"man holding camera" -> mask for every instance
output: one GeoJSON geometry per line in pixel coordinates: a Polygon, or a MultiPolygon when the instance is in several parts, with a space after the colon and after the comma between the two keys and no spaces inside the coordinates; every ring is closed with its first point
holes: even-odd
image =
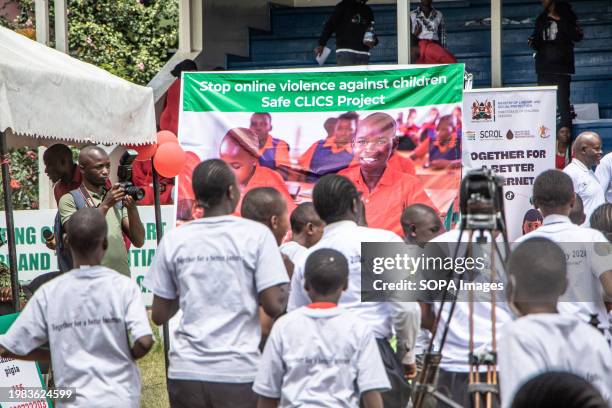
{"type": "Polygon", "coordinates": [[[108,226],[108,247],[103,259],[101,265],[115,270],[129,277],[130,273],[128,262],[128,254],[123,236],[124,232],[134,246],[141,247],[144,243],[145,231],[139,215],[135,200],[131,195],[127,195],[120,184],[115,184],[108,191],[106,187],[110,172],[110,159],[104,150],[95,146],[87,146],[81,150],[78,161],[83,181],[80,187],[62,196],[59,202],[59,209],[62,226],[66,226],[67,222],[74,213],[81,208],[86,207],[98,208],[106,218],[108,226]]]}

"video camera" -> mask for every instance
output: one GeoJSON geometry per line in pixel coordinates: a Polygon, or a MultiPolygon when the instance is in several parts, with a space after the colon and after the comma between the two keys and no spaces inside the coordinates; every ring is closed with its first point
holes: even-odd
{"type": "Polygon", "coordinates": [[[138,154],[135,150],[127,149],[120,159],[117,174],[120,186],[122,187],[126,195],[131,196],[135,201],[139,201],[143,199],[145,195],[145,190],[132,184],[132,166],[138,154]]]}
{"type": "Polygon", "coordinates": [[[467,230],[503,230],[504,223],[503,192],[503,178],[498,176],[490,169],[482,168],[484,169],[473,170],[468,173],[462,181],[460,193],[460,208],[462,220],[462,229],[467,230]]]}

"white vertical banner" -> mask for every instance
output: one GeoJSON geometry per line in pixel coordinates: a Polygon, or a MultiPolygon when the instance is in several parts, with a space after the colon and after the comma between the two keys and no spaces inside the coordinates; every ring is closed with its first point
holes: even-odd
{"type": "MultiPolygon", "coordinates": [[[[56,253],[46,247],[43,233],[45,229],[53,230],[55,217],[57,210],[46,209],[42,210],[32,210],[14,211],[18,277],[19,281],[24,284],[43,274],[58,271],[56,253]]],[[[150,266],[157,246],[154,206],[139,206],[138,208],[141,220],[145,229],[145,241],[141,249],[131,245],[128,255],[128,259],[132,278],[140,287],[145,306],[151,306],[153,294],[141,284],[150,266]]],[[[171,205],[163,205],[161,209],[163,227],[166,232],[175,226],[175,208],[171,205]]],[[[6,232],[4,212],[0,210],[0,242],[6,242],[6,232]]],[[[8,245],[0,245],[0,262],[8,265],[8,245]]]]}
{"type": "Polygon", "coordinates": [[[485,167],[491,169],[504,178],[504,199],[508,237],[512,241],[522,235],[523,220],[526,212],[533,207],[530,202],[534,180],[541,172],[555,167],[556,131],[556,87],[530,87],[528,88],[481,89],[464,91],[463,110],[462,161],[464,177],[468,171],[485,167]]]}

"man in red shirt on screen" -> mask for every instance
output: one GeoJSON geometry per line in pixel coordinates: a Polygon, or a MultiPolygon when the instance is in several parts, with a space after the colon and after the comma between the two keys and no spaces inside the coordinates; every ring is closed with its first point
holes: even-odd
{"type": "Polygon", "coordinates": [[[402,235],[401,216],[404,209],[412,204],[419,203],[435,208],[431,200],[417,177],[412,175],[400,172],[390,167],[388,163],[397,141],[395,136],[396,128],[396,121],[386,113],[376,112],[367,117],[360,122],[354,141],[354,151],[359,161],[359,166],[346,169],[339,173],[351,180],[362,194],[362,199],[365,205],[368,227],[386,229],[402,235]]]}

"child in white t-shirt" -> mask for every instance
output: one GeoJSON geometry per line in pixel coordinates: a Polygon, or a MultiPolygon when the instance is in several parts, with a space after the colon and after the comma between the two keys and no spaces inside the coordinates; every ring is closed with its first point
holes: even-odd
{"type": "Polygon", "coordinates": [[[159,325],[165,323],[180,310],[182,314],[169,352],[168,389],[170,404],[173,408],[254,408],[258,400],[252,388],[261,355],[258,346],[261,336],[259,305],[272,318],[280,316],[286,307],[289,280],[274,235],[262,224],[232,215],[241,197],[234,170],[220,159],[211,159],[198,164],[193,173],[193,188],[197,201],[204,209],[204,216],[167,233],[161,241],[143,285],[153,292],[152,321],[159,325]]]}
{"type": "Polygon", "coordinates": [[[280,318],[274,325],[263,354],[253,388],[259,396],[259,408],[301,406],[359,407],[360,397],[365,408],[381,408],[383,404],[380,392],[390,389],[390,384],[374,337],[365,323],[346,309],[336,307],[338,300],[348,284],[348,262],[340,252],[330,249],[321,249],[312,253],[307,259],[305,269],[305,289],[313,302],[280,318]]]}
{"type": "Polygon", "coordinates": [[[4,357],[23,359],[48,360],[49,352],[38,348],[48,341],[56,388],[75,388],[77,398],[72,401],[56,401],[56,407],[119,407],[138,408],[140,404],[140,374],[135,360],[147,354],[153,344],[153,337],[139,289],[131,279],[113,270],[99,266],[108,245],[106,220],[99,209],[85,208],[76,212],[69,220],[67,226],[67,243],[73,257],[75,268],[45,284],[37,291],[5,335],[0,336],[0,354],[4,357]]]}
{"type": "MultiPolygon", "coordinates": [[[[283,197],[278,190],[272,187],[258,187],[249,191],[244,195],[241,206],[240,213],[243,218],[258,222],[266,226],[274,236],[278,245],[280,245],[288,230],[289,226],[287,205],[283,197]]],[[[266,314],[263,307],[259,306],[259,316],[261,327],[261,341],[259,347],[262,351],[269,334],[274,323],[274,319],[266,314]]],[[[292,274],[294,265],[288,256],[282,254],[285,267],[290,278],[292,274]]]]}
{"type": "Polygon", "coordinates": [[[249,219],[266,225],[280,246],[289,228],[289,219],[287,205],[283,197],[278,190],[272,187],[259,187],[251,190],[244,195],[240,211],[243,218],[249,219]]]}
{"type": "Polygon", "coordinates": [[[612,386],[612,353],[609,346],[600,332],[576,316],[558,313],[557,306],[558,299],[567,289],[567,265],[565,253],[558,245],[545,238],[531,238],[521,243],[510,256],[508,270],[509,287],[508,292],[509,304],[520,318],[506,324],[500,337],[499,352],[499,362],[501,401],[503,407],[511,406],[515,394],[522,385],[540,373],[556,371],[573,373],[592,383],[609,403],[612,386]]]}
{"type": "Polygon", "coordinates": [[[312,202],[301,203],[291,214],[290,221],[292,236],[291,241],[284,243],[280,248],[281,252],[288,257],[295,264],[299,258],[305,254],[307,249],[315,245],[321,239],[325,224],[320,218],[317,213],[312,202]]]}

